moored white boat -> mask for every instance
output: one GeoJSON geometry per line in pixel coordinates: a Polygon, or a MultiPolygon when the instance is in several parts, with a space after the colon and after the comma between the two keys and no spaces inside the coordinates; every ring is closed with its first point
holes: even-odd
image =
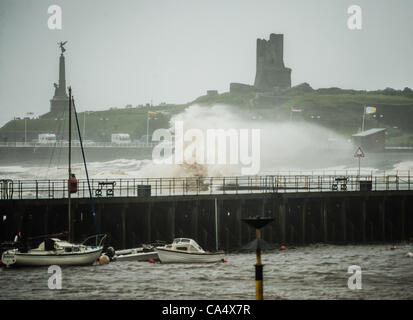
{"type": "MultiPolygon", "coordinates": [[[[72,108],[75,115],[76,125],[78,130],[85,171],[89,188],[89,192],[91,203],[92,215],[95,221],[95,227],[97,228],[92,196],[87,169],[86,160],[84,153],[82,139],[80,132],[76,109],[74,103],[71,92],[71,88],[69,86],[69,122],[68,169],[67,191],[68,197],[68,241],[61,240],[57,238],[48,237],[36,248],[27,250],[27,243],[24,243],[24,249],[18,248],[8,250],[4,252],[1,257],[1,262],[7,266],[37,266],[60,265],[89,265],[96,261],[100,256],[103,250],[103,242],[107,235],[95,235],[85,240],[83,244],[76,244],[71,242],[73,237],[72,226],[73,223],[71,213],[71,193],[77,193],[77,180],[71,170],[71,130],[72,122],[71,120],[72,108]],[[95,245],[84,245],[88,240],[94,238],[96,239],[95,245]],[[101,238],[98,245],[99,236],[101,238]]],[[[63,55],[64,50],[63,46],[66,42],[60,42],[60,46],[63,55]]]]}
{"type": "Polygon", "coordinates": [[[151,259],[154,260],[159,260],[157,252],[156,252],[152,246],[144,246],[140,248],[125,249],[123,250],[116,251],[114,258],[114,260],[119,261],[147,261],[151,259]]]}
{"type": "Polygon", "coordinates": [[[172,244],[165,245],[165,246],[156,248],[159,258],[162,263],[211,263],[220,262],[224,261],[224,252],[222,251],[212,253],[204,251],[193,239],[185,238],[175,238],[172,244]]]}
{"type": "Polygon", "coordinates": [[[147,261],[151,259],[155,260],[159,260],[158,255],[156,251],[152,251],[152,252],[132,252],[127,254],[115,255],[114,260],[119,261],[147,261]]]}
{"type": "Polygon", "coordinates": [[[98,259],[102,252],[103,248],[100,244],[96,246],[87,246],[83,244],[75,244],[55,238],[50,238],[41,243],[38,248],[32,249],[26,252],[22,252],[17,249],[13,249],[6,251],[2,254],[2,263],[8,267],[11,266],[27,266],[74,265],[91,265],[98,259]]]}

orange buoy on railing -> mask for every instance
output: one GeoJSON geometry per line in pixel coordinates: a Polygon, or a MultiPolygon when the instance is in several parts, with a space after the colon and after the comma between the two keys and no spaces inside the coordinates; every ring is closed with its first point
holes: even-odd
{"type": "Polygon", "coordinates": [[[72,174],[68,181],[69,187],[69,192],[72,193],[76,193],[78,190],[78,181],[74,174],[72,174]]]}

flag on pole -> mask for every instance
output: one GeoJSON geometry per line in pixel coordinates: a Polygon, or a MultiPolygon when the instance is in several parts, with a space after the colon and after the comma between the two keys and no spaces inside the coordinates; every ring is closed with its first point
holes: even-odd
{"type": "Polygon", "coordinates": [[[152,114],[153,115],[157,114],[157,112],[149,110],[148,113],[148,114],[152,114]]]}
{"type": "Polygon", "coordinates": [[[376,107],[372,107],[368,106],[365,108],[365,114],[374,114],[376,111],[376,107]]]}

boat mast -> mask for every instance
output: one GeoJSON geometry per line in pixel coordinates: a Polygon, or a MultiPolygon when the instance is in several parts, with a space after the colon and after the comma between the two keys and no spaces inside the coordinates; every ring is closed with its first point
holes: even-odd
{"type": "Polygon", "coordinates": [[[89,192],[89,195],[91,202],[92,215],[94,219],[94,223],[96,230],[96,235],[98,232],[98,228],[96,222],[96,218],[94,205],[92,191],[90,184],[90,181],[87,168],[86,159],[83,146],[82,136],[80,132],[80,129],[78,117],[75,104],[74,98],[72,95],[72,107],[75,117],[76,125],[78,133],[80,144],[83,160],[86,175],[89,192]]]}
{"type": "Polygon", "coordinates": [[[71,220],[71,196],[70,183],[69,183],[71,176],[71,121],[71,110],[72,104],[71,87],[69,87],[69,120],[68,141],[69,145],[68,152],[68,172],[69,178],[67,186],[68,188],[68,241],[71,242],[72,238],[72,233],[71,235],[72,229],[71,220]]]}

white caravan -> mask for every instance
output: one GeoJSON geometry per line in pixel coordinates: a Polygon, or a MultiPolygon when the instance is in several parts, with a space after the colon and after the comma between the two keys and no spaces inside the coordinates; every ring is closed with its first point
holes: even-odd
{"type": "Polygon", "coordinates": [[[120,144],[118,145],[125,144],[130,144],[131,142],[130,135],[128,134],[118,133],[116,134],[112,134],[111,138],[111,142],[114,144],[120,144]]]}
{"type": "Polygon", "coordinates": [[[39,134],[38,137],[38,143],[43,144],[52,144],[56,143],[56,136],[55,134],[51,134],[47,133],[48,134],[39,134]]]}

